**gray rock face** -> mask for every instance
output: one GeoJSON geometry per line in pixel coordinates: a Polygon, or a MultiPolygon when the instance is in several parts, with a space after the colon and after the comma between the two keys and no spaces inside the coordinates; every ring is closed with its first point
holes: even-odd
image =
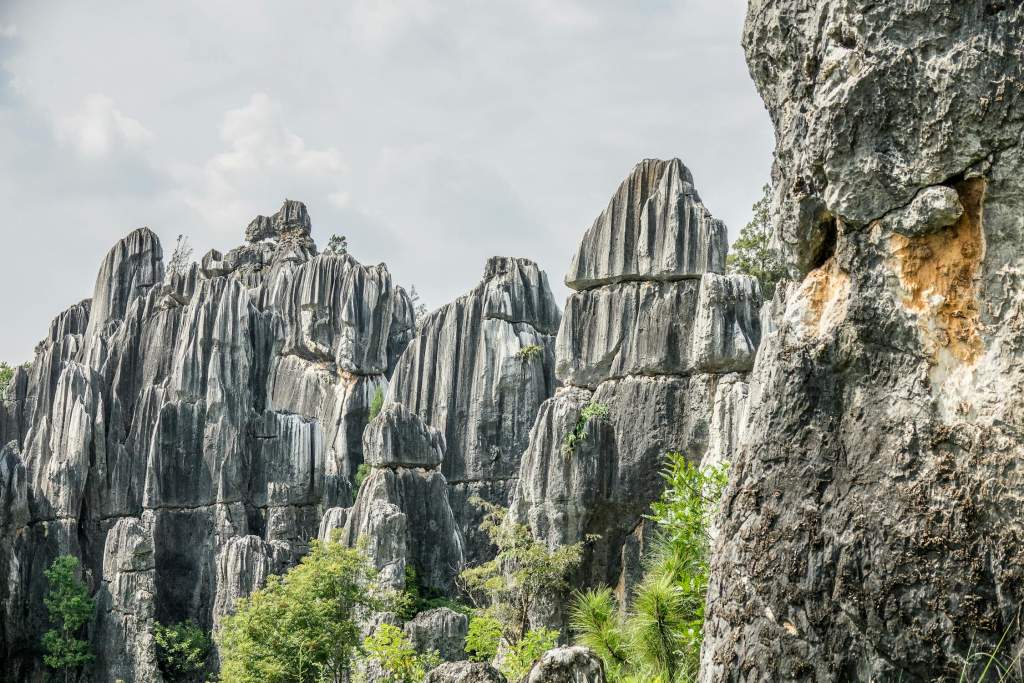
{"type": "Polygon", "coordinates": [[[389,360],[399,355],[412,332],[407,295],[393,284],[385,266],[364,267],[349,257],[316,257],[305,206],[289,201],[272,219],[255,221],[249,238],[259,241],[222,254],[211,251],[202,261],[165,279],[160,243],[150,230],[137,230],[113,247],[101,266],[93,298],[57,316],[29,369],[19,369],[0,409],[0,436],[14,444],[0,452],[0,568],[6,577],[0,621],[0,679],[29,680],[39,667],[32,654],[45,625],[43,571],[59,553],[81,557],[85,581],[101,595],[93,643],[101,652],[88,676],[97,680],[153,680],[152,621],[170,624],[190,618],[208,629],[271,574],[285,569],[305,553],[326,509],[352,504],[352,476],[362,460],[362,436],[374,395],[386,391],[389,360]]]}
{"type": "Polygon", "coordinates": [[[1021,81],[1024,8],[1017,3],[804,3],[781,1],[751,3],[744,40],[752,72],[777,128],[775,177],[780,199],[776,233],[808,275],[786,290],[776,328],[765,338],[749,381],[748,415],[735,455],[714,552],[703,658],[703,680],[956,680],[968,652],[991,652],[1005,634],[1002,651],[1017,653],[1023,641],[1015,615],[1024,601],[1020,541],[1024,534],[1024,477],[1015,463],[1021,461],[1021,306],[1024,221],[1021,81]],[[832,217],[832,234],[824,240],[814,214],[832,217]],[[950,198],[952,189],[962,210],[957,220],[952,200],[933,210],[932,198],[950,198]]]}
{"type": "Polygon", "coordinates": [[[468,629],[468,618],[464,615],[446,608],[436,608],[416,615],[413,619],[406,623],[403,628],[410,641],[419,653],[436,652],[443,660],[454,662],[465,658],[465,641],[468,629]]]}
{"type": "Polygon", "coordinates": [[[592,651],[587,648],[577,646],[559,648],[546,652],[523,679],[520,683],[604,683],[606,679],[604,673],[603,665],[599,657],[592,651]]]}
{"type": "Polygon", "coordinates": [[[362,536],[372,543],[383,544],[387,547],[379,551],[371,549],[370,555],[377,560],[378,568],[397,567],[388,575],[397,573],[398,557],[401,556],[401,581],[396,577],[387,583],[404,585],[404,570],[407,562],[413,565],[422,586],[443,593],[451,592],[454,578],[463,564],[463,541],[448,502],[447,482],[441,472],[406,468],[378,468],[374,467],[366,478],[349,513],[342,540],[353,547],[362,536]],[[388,533],[377,532],[380,505],[391,506],[405,517],[406,523],[400,535],[397,527],[388,533]]]}
{"type": "Polygon", "coordinates": [[[429,672],[424,680],[424,683],[506,683],[505,677],[486,663],[459,662],[447,662],[429,672]]]}
{"type": "MultiPolygon", "coordinates": [[[[715,396],[720,377],[749,371],[760,339],[761,292],[756,282],[745,276],[721,275],[726,251],[725,226],[711,217],[698,198],[690,174],[678,160],[666,162],[646,160],[636,167],[585,237],[565,281],[578,290],[569,298],[555,346],[558,376],[567,386],[541,406],[523,458],[508,521],[528,526],[534,535],[552,546],[573,544],[593,535],[574,585],[616,585],[627,603],[643,564],[643,516],[664,488],[660,473],[667,452],[679,451],[698,464],[707,452],[715,396]],[[588,406],[605,414],[586,421],[582,413],[588,406]]],[[[565,629],[564,596],[550,596],[547,607],[530,616],[534,623],[565,629]]]]}
{"type": "Polygon", "coordinates": [[[559,316],[544,273],[528,260],[496,257],[488,260],[483,281],[470,293],[430,314],[399,360],[389,388],[388,400],[405,405],[430,425],[443,432],[447,450],[441,469],[451,488],[451,504],[457,515],[457,523],[466,541],[467,561],[475,562],[490,556],[490,543],[478,530],[481,512],[468,502],[474,494],[499,505],[507,505],[538,406],[555,390],[553,332],[558,328],[559,316]]]}
{"type": "Polygon", "coordinates": [[[401,404],[387,403],[383,407],[379,415],[368,424],[363,436],[365,463],[377,467],[419,467],[432,469],[440,466],[444,456],[444,437],[440,431],[428,425],[401,404]]]}
{"type": "Polygon", "coordinates": [[[668,161],[645,159],[638,164],[620,186],[605,209],[585,235],[565,279],[566,285],[577,290],[623,281],[649,280],[666,281],[697,277],[707,272],[724,273],[726,250],[726,226],[712,217],[697,194],[690,171],[677,158],[668,161]]]}
{"type": "Polygon", "coordinates": [[[761,304],[760,290],[755,282],[746,277],[705,274],[702,279],[679,282],[627,282],[579,292],[570,296],[556,346],[558,378],[564,382],[578,386],[595,387],[603,381],[633,375],[679,375],[749,369],[760,337],[759,309],[761,304]]]}

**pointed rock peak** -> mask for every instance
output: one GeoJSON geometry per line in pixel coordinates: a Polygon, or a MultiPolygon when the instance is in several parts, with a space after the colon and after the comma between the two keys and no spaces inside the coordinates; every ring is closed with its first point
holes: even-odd
{"type": "Polygon", "coordinates": [[[163,253],[159,238],[147,226],[132,232],[116,244],[107,254],[102,264],[96,280],[89,321],[88,336],[96,332],[105,333],[109,324],[122,319],[132,301],[148,292],[151,288],[160,284],[164,278],[163,253]]]}
{"type": "Polygon", "coordinates": [[[524,322],[533,325],[537,330],[546,334],[555,334],[560,323],[561,315],[550,289],[546,273],[533,261],[523,258],[494,256],[487,260],[482,285],[485,318],[504,320],[515,323],[524,322]]]}
{"type": "Polygon", "coordinates": [[[272,218],[273,225],[278,235],[283,236],[287,234],[298,234],[307,237],[311,232],[311,221],[305,204],[298,201],[286,199],[280,210],[272,218]]]}
{"type": "Polygon", "coordinates": [[[637,164],[629,176],[622,182],[606,208],[585,235],[566,277],[566,286],[579,290],[627,280],[650,280],[667,281],[699,277],[706,272],[724,272],[728,233],[723,222],[714,218],[703,204],[694,186],[692,174],[679,159],[667,160],[645,159],[637,164]]]}
{"type": "Polygon", "coordinates": [[[364,457],[368,464],[375,467],[421,467],[431,469],[438,467],[441,463],[445,448],[444,436],[440,431],[428,425],[417,415],[399,403],[387,402],[379,413],[368,425],[363,436],[364,457]]]}

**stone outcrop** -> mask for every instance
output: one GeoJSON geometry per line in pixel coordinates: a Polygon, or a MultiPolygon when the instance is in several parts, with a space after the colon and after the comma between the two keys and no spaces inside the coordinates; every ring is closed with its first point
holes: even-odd
{"type": "Polygon", "coordinates": [[[561,319],[545,275],[534,262],[523,259],[493,257],[486,264],[483,281],[468,294],[430,314],[397,363],[387,398],[403,405],[444,434],[447,450],[441,469],[450,486],[450,501],[459,527],[466,541],[467,561],[474,562],[488,558],[490,543],[478,528],[483,515],[469,500],[475,495],[495,504],[507,506],[538,406],[555,392],[554,337],[561,319]]]}
{"type": "Polygon", "coordinates": [[[702,671],[704,681],[799,680],[974,680],[981,672],[963,664],[968,654],[995,651],[1008,665],[1023,645],[1018,612],[1024,603],[1021,540],[1024,536],[1024,446],[1021,435],[1024,264],[1020,245],[1024,229],[1024,59],[1024,9],[1018,2],[865,2],[756,0],[751,2],[743,38],[750,68],[776,127],[776,238],[804,277],[773,303],[774,319],[757,355],[714,548],[702,671]]]}
{"type": "MultiPolygon", "coordinates": [[[[726,253],[725,229],[700,202],[690,174],[680,161],[646,160],[637,165],[584,238],[566,283],[579,290],[570,296],[555,345],[557,374],[566,386],[540,407],[522,462],[509,517],[552,546],[572,544],[591,538],[575,584],[619,586],[626,601],[639,573],[643,517],[664,486],[659,474],[669,451],[679,451],[698,464],[708,450],[713,409],[720,379],[750,370],[760,338],[761,293],[757,282],[745,276],[720,274],[726,253]]],[[[535,622],[565,627],[555,595],[550,612],[532,615],[535,622]]]]}
{"type": "Polygon", "coordinates": [[[248,232],[250,243],[224,254],[209,252],[200,263],[166,274],[159,240],[148,228],[134,231],[112,248],[101,266],[92,297],[56,317],[29,368],[19,368],[0,405],[0,481],[0,567],[5,577],[0,632],[0,678],[27,681],[39,664],[31,656],[45,625],[43,570],[62,552],[82,558],[84,580],[98,595],[96,628],[90,634],[99,655],[89,676],[101,680],[156,680],[151,625],[191,619],[209,629],[243,596],[258,588],[269,574],[283,571],[306,552],[326,510],[353,504],[353,477],[363,458],[363,433],[374,397],[387,391],[387,371],[412,334],[411,302],[383,265],[363,266],[348,256],[316,255],[308,213],[302,203],[289,201],[271,219],[256,219],[248,232]]]}
{"type": "Polygon", "coordinates": [[[464,543],[450,506],[447,480],[438,467],[443,463],[445,443],[440,431],[427,425],[422,419],[399,404],[387,403],[364,430],[364,449],[370,469],[359,490],[352,508],[342,513],[329,512],[321,524],[322,534],[327,534],[343,513],[345,521],[339,540],[353,547],[363,538],[368,544],[367,551],[381,573],[381,583],[399,589],[405,587],[406,565],[412,565],[421,588],[441,594],[452,592],[454,579],[464,564],[464,543]]]}
{"type": "Polygon", "coordinates": [[[445,661],[458,661],[465,658],[465,642],[468,630],[468,619],[465,615],[443,607],[421,612],[404,625],[404,631],[417,651],[421,653],[435,652],[445,661]]]}
{"type": "Polygon", "coordinates": [[[464,662],[452,662],[444,663],[427,674],[424,683],[507,683],[506,678],[487,663],[464,662]]]}
{"type": "Polygon", "coordinates": [[[578,646],[557,648],[544,653],[520,683],[605,683],[606,679],[602,662],[596,654],[587,648],[578,646]]]}

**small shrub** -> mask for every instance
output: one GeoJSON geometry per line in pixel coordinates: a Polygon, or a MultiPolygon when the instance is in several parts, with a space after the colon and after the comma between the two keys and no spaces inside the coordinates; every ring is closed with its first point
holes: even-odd
{"type": "Polygon", "coordinates": [[[187,621],[168,626],[155,622],[153,634],[156,645],[157,662],[164,676],[170,680],[186,680],[201,672],[212,646],[212,641],[205,631],[193,622],[187,621]]]}
{"type": "Polygon", "coordinates": [[[369,420],[373,420],[378,416],[382,409],[384,401],[383,389],[381,387],[377,387],[370,405],[369,420]]]}
{"type": "Polygon", "coordinates": [[[325,254],[339,256],[347,255],[348,251],[347,239],[344,235],[332,234],[324,251],[325,254]]]}
{"type": "Polygon", "coordinates": [[[602,421],[607,419],[610,411],[607,405],[592,401],[582,408],[573,430],[567,434],[563,442],[562,449],[564,455],[569,456],[575,452],[576,447],[579,443],[587,438],[586,429],[590,422],[594,420],[602,421]]]}
{"type": "Polygon", "coordinates": [[[368,476],[371,469],[369,465],[364,462],[359,465],[355,474],[354,481],[354,486],[356,493],[360,489],[363,483],[368,476]]]}
{"type": "Polygon", "coordinates": [[[491,662],[497,654],[499,643],[502,637],[502,628],[498,620],[493,617],[485,615],[477,615],[470,620],[465,644],[465,649],[471,662],[491,662]]]}
{"type": "Polygon", "coordinates": [[[14,368],[5,362],[0,362],[0,398],[6,396],[8,386],[10,385],[14,375],[14,368]]]}
{"type": "Polygon", "coordinates": [[[521,348],[515,355],[519,359],[525,362],[535,358],[542,357],[544,350],[543,346],[535,344],[531,344],[521,348]]]}
{"type": "Polygon", "coordinates": [[[384,677],[373,679],[384,683],[420,683],[427,672],[440,664],[440,657],[433,652],[422,655],[417,652],[402,629],[390,624],[382,624],[376,628],[373,634],[365,639],[363,646],[368,659],[375,661],[380,665],[384,677]]]}
{"type": "Polygon", "coordinates": [[[71,680],[82,667],[93,661],[94,656],[89,650],[89,642],[79,637],[84,626],[91,619],[95,605],[84,583],[78,578],[79,560],[72,555],[60,555],[44,573],[50,588],[43,601],[53,627],[44,634],[42,642],[45,652],[43,660],[48,667],[63,673],[66,680],[71,680]]]}
{"type": "Polygon", "coordinates": [[[510,647],[508,652],[501,664],[501,671],[509,681],[517,681],[528,674],[534,662],[538,659],[547,651],[557,646],[559,631],[543,628],[529,630],[522,640],[510,647]]]}

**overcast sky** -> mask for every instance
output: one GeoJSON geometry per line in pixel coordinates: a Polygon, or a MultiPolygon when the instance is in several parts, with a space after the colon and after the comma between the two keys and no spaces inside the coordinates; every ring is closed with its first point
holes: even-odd
{"type": "Polygon", "coordinates": [[[51,319],[64,308],[91,295],[100,259],[118,238],[144,224],[158,232],[168,253],[178,233],[189,235],[196,253],[237,246],[251,217],[274,212],[286,196],[307,203],[319,245],[335,232],[347,235],[351,253],[363,263],[386,262],[398,284],[415,285],[431,309],[470,289],[479,279],[488,255],[529,256],[547,270],[559,300],[566,295],[561,281],[578,240],[635,162],[644,157],[680,157],[691,169],[705,204],[737,234],[768,176],[773,140],[770,123],[748,75],[739,42],[745,4],[742,0],[608,1],[338,0],[125,0],[121,2],[0,1],[0,360],[27,361],[51,319]]]}

